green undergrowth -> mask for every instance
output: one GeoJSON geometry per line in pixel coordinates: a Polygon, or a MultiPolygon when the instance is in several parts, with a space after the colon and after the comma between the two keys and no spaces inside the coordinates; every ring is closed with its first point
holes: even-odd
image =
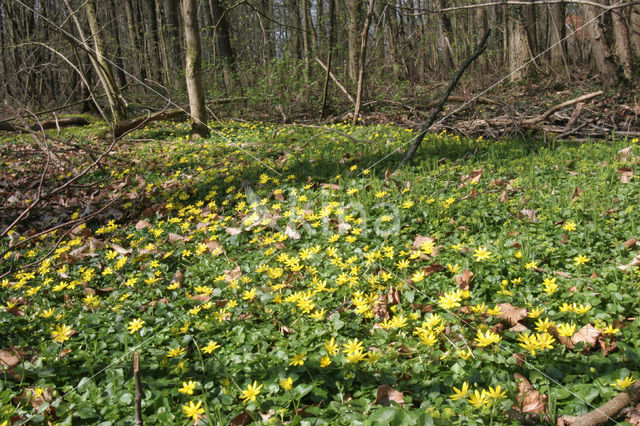
{"type": "MultiPolygon", "coordinates": [[[[520,424],[519,412],[533,412],[529,418],[551,425],[560,414],[581,415],[607,401],[640,376],[640,274],[630,263],[637,254],[640,188],[637,183],[639,147],[630,140],[565,144],[528,140],[485,141],[444,134],[428,136],[411,166],[394,171],[414,132],[391,125],[356,127],[340,124],[327,129],[257,123],[215,122],[209,139],[190,140],[186,124],[159,123],[125,137],[114,154],[128,160],[84,177],[86,183],[110,177],[124,195],[118,219],[87,222],[54,247],[60,231],[11,250],[3,240],[0,273],[12,272],[0,281],[0,348],[4,365],[0,393],[0,422],[130,424],[134,419],[133,352],[139,352],[143,419],[150,424],[229,424],[270,423],[317,424],[520,424]]],[[[89,128],[64,131],[86,141],[105,128],[99,122],[89,128]]],[[[102,184],[104,192],[114,188],[108,181],[102,184]]],[[[82,218],[82,207],[69,216],[82,218]]]]}

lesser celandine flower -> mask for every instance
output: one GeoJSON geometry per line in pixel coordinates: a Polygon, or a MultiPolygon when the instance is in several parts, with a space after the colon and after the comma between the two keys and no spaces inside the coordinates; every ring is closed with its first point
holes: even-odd
{"type": "Polygon", "coordinates": [[[478,346],[483,347],[488,346],[492,344],[497,343],[502,339],[501,336],[489,330],[484,333],[478,330],[476,339],[474,340],[478,342],[478,346]]]}
{"type": "Polygon", "coordinates": [[[490,251],[488,251],[486,247],[482,246],[474,250],[473,256],[476,260],[478,262],[490,259],[490,258],[492,254],[490,251]]]}
{"type": "Polygon", "coordinates": [[[178,389],[179,393],[184,393],[190,395],[192,395],[195,388],[197,384],[195,381],[191,381],[187,382],[183,382],[182,384],[182,388],[178,389]]]}
{"type": "Polygon", "coordinates": [[[69,339],[73,333],[71,327],[64,324],[56,326],[56,329],[51,332],[52,337],[54,342],[62,343],[69,339]]]}
{"type": "Polygon", "coordinates": [[[618,379],[615,383],[613,383],[610,385],[621,389],[626,389],[638,380],[633,380],[633,376],[627,376],[622,380],[618,379]]]}
{"type": "Polygon", "coordinates": [[[201,406],[203,401],[199,401],[195,405],[193,401],[189,401],[188,405],[182,405],[182,409],[185,415],[193,420],[194,422],[198,420],[200,414],[203,414],[205,410],[201,406]]]}
{"type": "Polygon", "coordinates": [[[256,380],[255,382],[254,380],[253,384],[249,384],[246,389],[242,391],[240,398],[245,402],[250,401],[255,401],[256,397],[260,394],[260,390],[261,390],[263,386],[262,384],[258,385],[256,380]]]}
{"type": "Polygon", "coordinates": [[[575,267],[576,266],[579,266],[585,264],[591,260],[587,257],[583,255],[579,255],[573,258],[575,267]]]}
{"type": "Polygon", "coordinates": [[[453,387],[454,394],[450,395],[449,398],[455,401],[456,400],[467,398],[466,397],[469,391],[469,386],[468,382],[464,382],[461,387],[460,389],[453,387]]]}
{"type": "Polygon", "coordinates": [[[288,378],[284,378],[280,381],[280,385],[283,389],[287,390],[290,390],[292,387],[293,379],[290,377],[286,377],[288,378]]]}

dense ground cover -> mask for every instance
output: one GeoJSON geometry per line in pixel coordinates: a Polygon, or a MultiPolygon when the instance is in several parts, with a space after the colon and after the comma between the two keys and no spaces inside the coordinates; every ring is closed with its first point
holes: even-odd
{"type": "MultiPolygon", "coordinates": [[[[558,414],[583,414],[609,399],[640,376],[640,276],[636,267],[621,268],[637,256],[640,188],[636,181],[640,145],[630,140],[557,145],[551,142],[471,140],[445,134],[428,137],[413,166],[391,173],[412,132],[389,125],[366,127],[334,126],[334,131],[295,126],[226,122],[212,124],[217,130],[209,140],[189,141],[186,125],[163,123],[137,133],[129,145],[133,164],[110,172],[133,196],[121,206],[125,218],[104,223],[91,222],[75,231],[49,255],[56,234],[5,254],[0,273],[46,256],[34,269],[18,270],[0,281],[0,347],[5,364],[0,390],[0,423],[10,421],[121,424],[134,420],[134,384],[131,374],[132,352],[140,352],[144,419],[151,424],[185,424],[194,419],[213,424],[292,421],[313,424],[427,424],[518,423],[517,411],[536,412],[542,422],[554,422],[558,414]]],[[[101,130],[99,124],[89,129],[86,137],[101,130]]]]}

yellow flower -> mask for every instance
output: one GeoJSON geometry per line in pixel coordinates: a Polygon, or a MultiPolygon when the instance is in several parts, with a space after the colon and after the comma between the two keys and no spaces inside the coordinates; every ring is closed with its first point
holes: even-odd
{"type": "Polygon", "coordinates": [[[185,415],[193,420],[194,422],[197,421],[200,414],[204,413],[204,409],[202,407],[201,409],[202,401],[198,401],[195,405],[193,401],[189,401],[189,405],[184,405],[183,404],[182,409],[185,415]]]}
{"type": "Polygon", "coordinates": [[[470,394],[468,400],[470,404],[477,408],[479,408],[489,403],[489,400],[485,391],[480,392],[476,390],[470,394]]]}
{"type": "Polygon", "coordinates": [[[579,255],[573,258],[575,267],[576,266],[579,266],[585,264],[590,261],[590,259],[583,255],[579,255]]]}
{"type": "Polygon", "coordinates": [[[283,378],[280,382],[280,386],[285,390],[290,390],[292,387],[293,379],[290,377],[286,377],[288,378],[283,378]]]}
{"type": "Polygon", "coordinates": [[[558,334],[559,332],[560,336],[571,337],[574,333],[576,329],[576,325],[573,323],[561,323],[561,324],[557,326],[558,334]]]}
{"type": "Polygon", "coordinates": [[[521,334],[517,337],[520,342],[519,345],[526,350],[530,351],[532,356],[535,356],[536,352],[539,348],[538,341],[534,335],[528,334],[521,334]]]}
{"type": "Polygon", "coordinates": [[[500,385],[497,385],[495,389],[494,388],[490,386],[488,391],[483,391],[489,399],[496,401],[495,400],[503,399],[507,398],[506,393],[506,392],[502,390],[500,385]]]}
{"type": "Polygon", "coordinates": [[[466,360],[472,356],[473,354],[471,350],[469,349],[465,349],[467,350],[457,350],[457,355],[464,360],[466,360]]]}
{"type": "Polygon", "coordinates": [[[61,343],[62,343],[69,339],[72,334],[72,329],[68,326],[63,324],[57,326],[56,329],[51,332],[52,336],[54,342],[61,343]]]}
{"type": "Polygon", "coordinates": [[[242,391],[242,393],[240,397],[244,402],[251,401],[255,401],[256,397],[256,396],[260,394],[260,391],[263,386],[262,384],[260,385],[257,384],[257,381],[254,381],[253,384],[249,384],[246,389],[242,391]]]}
{"type": "Polygon", "coordinates": [[[183,382],[182,384],[182,388],[178,389],[179,392],[185,394],[192,395],[195,388],[197,384],[195,381],[190,381],[188,382],[183,382]]]}
{"type": "Polygon", "coordinates": [[[483,246],[474,250],[474,252],[472,256],[476,259],[477,262],[490,259],[492,253],[486,249],[487,248],[483,246]]]}
{"type": "Polygon", "coordinates": [[[177,357],[181,355],[185,352],[186,349],[182,347],[176,347],[178,348],[173,348],[169,350],[166,356],[168,358],[177,357]]]}
{"type": "Polygon", "coordinates": [[[348,353],[346,357],[345,358],[348,364],[349,363],[357,363],[363,360],[365,355],[362,349],[361,349],[356,350],[356,351],[348,353]]]}
{"type": "Polygon", "coordinates": [[[218,343],[219,342],[209,341],[208,345],[203,348],[203,352],[207,353],[205,354],[210,354],[214,352],[217,349],[221,347],[218,343]]]}
{"type": "Polygon", "coordinates": [[[466,397],[469,391],[469,386],[468,382],[465,381],[462,385],[460,389],[456,388],[457,387],[452,387],[454,394],[450,395],[449,398],[455,401],[456,400],[467,398],[466,397]]]}
{"type": "Polygon", "coordinates": [[[555,326],[555,322],[551,321],[547,318],[543,319],[545,320],[539,319],[535,322],[536,327],[536,331],[541,332],[546,332],[551,326],[555,326]]]}
{"type": "Polygon", "coordinates": [[[344,349],[343,352],[348,353],[352,353],[363,350],[363,343],[359,341],[356,337],[355,339],[349,340],[347,344],[343,344],[344,349]]]}
{"type": "Polygon", "coordinates": [[[142,327],[145,322],[139,318],[133,320],[129,322],[127,328],[130,332],[130,334],[133,334],[142,328],[142,327]]]}
{"type": "Polygon", "coordinates": [[[606,327],[601,330],[601,333],[607,335],[611,335],[616,334],[621,331],[620,330],[620,329],[615,328],[611,325],[607,325],[606,327]]]}
{"type": "Polygon", "coordinates": [[[483,347],[488,346],[492,344],[497,343],[502,339],[499,335],[489,330],[487,330],[484,334],[480,331],[477,332],[477,336],[474,340],[478,342],[478,346],[483,347]]]}
{"type": "Polygon", "coordinates": [[[627,376],[622,380],[618,379],[615,383],[613,383],[610,385],[621,389],[626,389],[638,380],[633,380],[633,376],[627,376]]]}
{"type": "Polygon", "coordinates": [[[296,366],[300,365],[300,366],[304,365],[305,360],[306,356],[306,352],[304,352],[300,354],[294,354],[289,364],[290,365],[296,366]]]}
{"type": "Polygon", "coordinates": [[[530,310],[527,314],[528,317],[534,319],[539,317],[544,311],[544,309],[539,306],[536,306],[536,307],[530,310]]]}
{"type": "Polygon", "coordinates": [[[322,356],[320,363],[320,367],[323,368],[331,364],[332,362],[329,356],[324,356],[323,358],[322,356]]]}
{"type": "Polygon", "coordinates": [[[330,340],[326,341],[324,347],[328,354],[333,355],[337,354],[339,350],[338,346],[335,342],[335,337],[332,337],[330,340]]]}
{"type": "Polygon", "coordinates": [[[564,230],[569,231],[575,231],[577,228],[576,223],[573,221],[567,221],[562,227],[564,230]]]}

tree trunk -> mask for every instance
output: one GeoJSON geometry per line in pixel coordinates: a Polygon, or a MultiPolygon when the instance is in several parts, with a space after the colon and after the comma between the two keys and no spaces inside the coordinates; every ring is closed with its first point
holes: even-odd
{"type": "Polygon", "coordinates": [[[144,18],[144,37],[146,41],[148,54],[146,58],[149,64],[150,73],[153,79],[162,83],[164,82],[163,77],[161,72],[162,66],[160,62],[160,57],[158,49],[159,45],[157,23],[155,13],[154,0],[141,0],[141,4],[144,18]]]}
{"type": "Polygon", "coordinates": [[[591,54],[594,60],[596,68],[600,76],[604,89],[610,89],[618,84],[618,77],[616,73],[616,66],[612,58],[612,55],[606,43],[605,37],[600,25],[598,17],[600,9],[594,6],[584,6],[584,22],[589,24],[584,25],[583,29],[586,33],[591,45],[591,54]]]}
{"type": "Polygon", "coordinates": [[[226,11],[219,0],[209,0],[215,33],[217,51],[222,65],[224,82],[228,91],[234,90],[235,82],[235,55],[231,45],[231,41],[228,22],[226,15],[226,11]]]}
{"type": "Polygon", "coordinates": [[[364,81],[364,77],[366,53],[367,43],[369,34],[369,30],[373,12],[374,12],[375,0],[370,0],[369,3],[364,25],[361,36],[361,42],[359,60],[356,102],[352,124],[356,126],[358,119],[362,100],[364,81]]]}
{"type": "Polygon", "coordinates": [[[307,5],[309,0],[302,0],[302,30],[303,50],[304,72],[305,85],[308,87],[310,78],[310,57],[311,53],[310,48],[310,33],[309,16],[307,12],[307,5]]]}
{"type": "Polygon", "coordinates": [[[630,37],[636,56],[640,59],[640,5],[631,5],[630,27],[630,37]]]}
{"type": "MultiPolygon", "coordinates": [[[[632,78],[632,62],[629,35],[629,30],[624,15],[624,8],[611,9],[613,21],[613,29],[615,37],[615,49],[617,58],[622,67],[625,78],[630,81],[632,78]]],[[[610,0],[613,5],[615,1],[610,0]]]]}
{"type": "Polygon", "coordinates": [[[357,79],[358,71],[358,57],[360,28],[359,22],[360,10],[360,0],[347,0],[348,22],[348,70],[349,76],[354,83],[357,79]]]}
{"type": "Polygon", "coordinates": [[[169,46],[172,66],[179,69],[183,68],[183,62],[182,47],[179,32],[179,0],[164,0],[164,13],[167,24],[167,42],[169,46]]]}
{"type": "Polygon", "coordinates": [[[321,111],[321,118],[325,117],[328,94],[328,88],[329,80],[331,73],[331,69],[333,52],[335,35],[334,33],[335,29],[335,0],[329,0],[329,27],[328,42],[327,65],[326,73],[324,82],[323,91],[321,111]]]}
{"type": "MultiPolygon", "coordinates": [[[[440,12],[437,16],[437,31],[438,49],[443,68],[447,72],[449,72],[455,68],[450,41],[451,28],[451,24],[448,18],[444,12],[440,12]]],[[[445,0],[439,0],[437,4],[439,8],[445,8],[446,6],[445,0]]]]}
{"type": "Polygon", "coordinates": [[[73,14],[73,20],[80,37],[81,47],[87,52],[88,56],[105,92],[112,115],[112,119],[116,125],[121,121],[126,118],[126,112],[123,104],[119,96],[118,90],[113,79],[108,61],[104,58],[103,42],[100,34],[100,30],[95,13],[95,0],[88,0],[85,4],[85,10],[94,42],[93,50],[88,44],[81,25],[77,17],[73,12],[68,0],[65,0],[65,4],[70,14],[73,14]]]}
{"type": "Polygon", "coordinates": [[[183,17],[186,49],[185,66],[186,81],[190,107],[191,123],[191,130],[193,135],[204,137],[209,136],[209,130],[206,124],[207,120],[207,115],[201,69],[201,52],[196,0],[183,0],[183,17]]]}
{"type": "Polygon", "coordinates": [[[551,60],[552,66],[556,68],[562,66],[566,62],[564,38],[566,33],[565,28],[566,3],[562,2],[550,5],[549,14],[550,25],[549,26],[549,40],[551,60]]]}
{"type": "Polygon", "coordinates": [[[521,13],[519,13],[512,19],[509,43],[509,60],[510,80],[513,82],[521,81],[530,75],[531,71],[531,64],[528,62],[531,56],[531,53],[527,33],[524,26],[524,20],[521,13]]]}
{"type": "Polygon", "coordinates": [[[532,55],[536,56],[538,52],[538,35],[537,30],[536,7],[533,3],[533,0],[528,0],[533,4],[527,5],[523,5],[521,11],[525,30],[526,30],[529,49],[532,55]]]}

